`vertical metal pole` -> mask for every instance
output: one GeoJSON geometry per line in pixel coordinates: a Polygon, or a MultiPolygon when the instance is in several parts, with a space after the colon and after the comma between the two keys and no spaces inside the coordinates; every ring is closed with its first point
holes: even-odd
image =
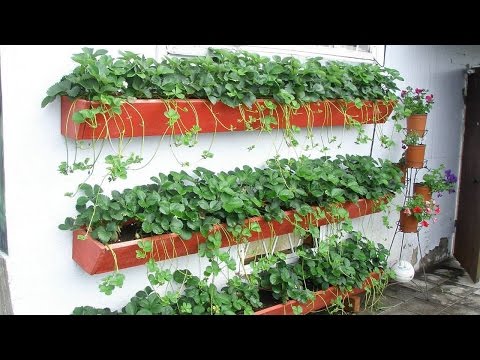
{"type": "Polygon", "coordinates": [[[375,138],[375,136],[376,128],[377,124],[375,120],[374,125],[372,137],[370,152],[370,157],[372,157],[373,149],[375,138]]]}

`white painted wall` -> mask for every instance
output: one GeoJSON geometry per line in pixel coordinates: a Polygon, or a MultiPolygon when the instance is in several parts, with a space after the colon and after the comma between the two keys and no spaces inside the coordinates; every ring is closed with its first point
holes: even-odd
{"type": "MultiPolygon", "coordinates": [[[[70,59],[71,54],[81,51],[79,46],[1,46],[1,59],[4,123],[6,207],[9,253],[7,260],[14,314],[69,314],[75,306],[86,305],[117,308],[125,304],[134,293],[147,285],[144,267],[125,269],[126,281],[124,287],[109,297],[98,292],[98,285],[103,275],[89,276],[71,258],[71,233],[58,230],[57,226],[67,216],[75,215],[74,201],[62,194],[74,190],[84,175],[63,176],[57,172],[58,164],[65,159],[65,140],[60,134],[60,106],[58,100],[43,110],[39,107],[48,87],[73,68],[74,64],[70,59]]],[[[431,166],[442,162],[457,170],[463,104],[461,93],[463,82],[462,69],[466,63],[480,63],[480,49],[476,47],[454,46],[387,46],[386,66],[398,69],[406,79],[402,87],[409,85],[428,88],[435,94],[436,102],[428,123],[427,157],[431,166]]],[[[280,144],[275,135],[248,133],[217,134],[213,146],[214,158],[197,163],[202,151],[208,148],[212,134],[201,135],[199,144],[194,149],[176,148],[175,153],[183,160],[215,170],[226,170],[245,164],[260,166],[275,153],[273,144],[280,144]],[[248,153],[247,147],[256,143],[256,148],[248,153]]],[[[181,169],[169,149],[168,142],[163,142],[151,164],[142,170],[131,172],[127,180],[103,185],[106,192],[149,182],[149,177],[158,173],[181,169]]],[[[451,196],[440,199],[443,211],[438,224],[422,234],[422,242],[427,253],[438,244],[440,237],[452,238],[455,198],[451,196]]],[[[388,246],[393,232],[386,232],[381,224],[380,215],[354,220],[372,238],[388,246]]],[[[369,154],[369,145],[354,145],[354,133],[335,128],[330,134],[343,139],[343,148],[332,150],[331,155],[346,153],[369,154]]],[[[135,51],[150,56],[161,56],[165,47],[152,45],[125,45],[121,46],[95,46],[95,48],[106,48],[115,56],[118,49],[135,51]]],[[[192,271],[200,272],[201,262],[195,254],[164,264],[168,266],[190,267],[192,271]]],[[[399,146],[387,151],[375,145],[373,157],[386,157],[397,161],[401,153],[399,146]]],[[[148,138],[145,145],[144,157],[149,158],[154,153],[159,138],[148,138]]],[[[100,183],[102,170],[98,168],[89,183],[100,183]]],[[[129,147],[133,151],[139,151],[140,140],[136,138],[129,147]]],[[[318,129],[314,131],[318,141],[322,135],[326,140],[326,130],[318,129]]],[[[283,145],[279,153],[284,156],[295,156],[283,145]]],[[[398,258],[398,241],[392,255],[393,260],[398,258]]],[[[385,124],[382,131],[391,132],[392,124],[385,124]]],[[[391,224],[398,220],[398,213],[392,212],[391,224]]],[[[315,157],[319,152],[310,152],[315,157]]],[[[367,126],[370,133],[373,126],[367,126]]]]}

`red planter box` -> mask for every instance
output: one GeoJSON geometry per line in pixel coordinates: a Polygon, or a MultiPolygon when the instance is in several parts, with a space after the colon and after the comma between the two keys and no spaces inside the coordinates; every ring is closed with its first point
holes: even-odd
{"type": "MultiPolygon", "coordinates": [[[[122,114],[107,120],[108,127],[103,116],[97,115],[96,121],[98,125],[95,129],[84,123],[78,125],[72,121],[72,116],[76,111],[98,106],[90,101],[80,99],[75,101],[75,105],[72,107],[73,102],[66,96],[61,97],[61,133],[69,138],[81,140],[107,138],[107,127],[110,138],[118,138],[123,130],[126,137],[158,136],[184,133],[197,123],[197,115],[201,133],[223,132],[230,131],[246,131],[239,106],[232,108],[220,102],[213,105],[207,100],[194,99],[190,100],[174,100],[181,118],[173,128],[168,126],[168,120],[164,114],[167,109],[165,101],[159,99],[139,100],[122,107],[122,114]]],[[[361,109],[356,108],[354,104],[339,100],[310,103],[311,113],[303,106],[291,115],[290,124],[303,128],[310,126],[314,127],[331,126],[343,126],[345,122],[345,116],[342,107],[346,108],[346,114],[352,116],[356,120],[365,124],[381,123],[385,122],[393,109],[394,103],[366,101],[361,109]]],[[[254,104],[251,109],[241,106],[246,120],[251,116],[256,119],[262,117],[254,104]]],[[[277,109],[279,124],[271,127],[285,128],[285,117],[281,106],[277,105],[277,109]]],[[[260,120],[256,120],[251,123],[253,129],[260,130],[260,120]]],[[[263,115],[269,114],[269,109],[264,109],[263,115]]],[[[257,104],[262,105],[265,100],[258,100],[257,104]]]]}
{"type": "Polygon", "coordinates": [[[295,300],[291,300],[284,304],[280,304],[265,308],[255,312],[255,315],[295,315],[291,306],[301,306],[303,315],[313,311],[317,311],[326,307],[336,298],[340,295],[345,296],[351,296],[360,294],[365,292],[365,288],[371,285],[370,278],[379,279],[379,273],[371,273],[369,277],[364,283],[362,288],[356,288],[349,292],[342,293],[338,288],[332,286],[323,291],[319,291],[315,293],[315,300],[306,304],[301,303],[295,300]]]}
{"type": "MultiPolygon", "coordinates": [[[[154,255],[155,261],[170,259],[197,253],[199,244],[204,243],[206,239],[199,233],[194,233],[190,240],[182,240],[179,235],[172,233],[108,245],[114,251],[119,269],[137,266],[146,263],[147,259],[136,259],[137,242],[144,240],[150,240],[155,250],[154,255]]],[[[73,235],[72,257],[88,274],[98,274],[114,270],[114,260],[113,255],[107,246],[89,236],[84,240],[78,240],[77,235],[85,235],[85,230],[75,230],[73,235]]],[[[252,242],[272,237],[271,228],[277,236],[292,233],[294,229],[294,210],[286,211],[287,218],[281,223],[276,221],[268,222],[261,217],[250,218],[245,222],[258,222],[261,228],[261,232],[252,232],[252,236],[247,241],[252,242]]],[[[357,204],[351,203],[341,204],[349,213],[351,218],[356,218],[380,211],[374,207],[374,200],[360,199],[357,204]]],[[[236,244],[231,235],[227,237],[226,231],[222,233],[222,247],[232,246],[236,244]]],[[[334,221],[327,215],[327,219],[318,220],[319,227],[334,221]]],[[[308,221],[304,220],[301,225],[306,229],[308,221]]],[[[216,225],[217,230],[225,225],[216,225]]]]}

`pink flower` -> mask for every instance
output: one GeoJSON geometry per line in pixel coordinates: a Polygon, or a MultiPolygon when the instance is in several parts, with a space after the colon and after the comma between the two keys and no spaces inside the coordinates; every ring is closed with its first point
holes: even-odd
{"type": "Polygon", "coordinates": [[[437,206],[436,210],[435,208],[435,214],[439,214],[440,212],[440,207],[437,206]]]}
{"type": "Polygon", "coordinates": [[[405,96],[407,92],[404,90],[402,90],[401,95],[402,98],[405,97],[405,96]]]}
{"type": "Polygon", "coordinates": [[[426,213],[429,214],[433,213],[432,212],[432,210],[431,209],[427,207],[426,209],[426,213]]]}
{"type": "Polygon", "coordinates": [[[417,88],[415,90],[416,94],[421,94],[424,90],[425,89],[421,89],[417,88]]]}
{"type": "Polygon", "coordinates": [[[435,224],[438,220],[438,218],[434,218],[433,221],[435,224]]]}
{"type": "Polygon", "coordinates": [[[424,219],[421,223],[422,226],[424,227],[428,227],[429,225],[429,223],[425,220],[424,219]]]}
{"type": "Polygon", "coordinates": [[[427,103],[429,103],[433,102],[433,95],[430,95],[425,97],[427,103]]]}
{"type": "Polygon", "coordinates": [[[411,212],[409,208],[408,208],[404,210],[404,213],[409,216],[411,215],[411,212]]]}

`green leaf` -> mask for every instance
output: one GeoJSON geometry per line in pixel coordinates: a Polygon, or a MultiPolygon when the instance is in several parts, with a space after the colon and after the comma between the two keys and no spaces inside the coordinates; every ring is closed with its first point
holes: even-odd
{"type": "Polygon", "coordinates": [[[75,112],[72,117],[72,119],[76,124],[80,124],[84,122],[85,122],[85,118],[83,113],[79,112],[75,112]]]}
{"type": "Polygon", "coordinates": [[[280,277],[278,273],[274,273],[272,274],[271,274],[269,279],[271,284],[274,285],[278,284],[280,281],[280,277]]]}
{"type": "Polygon", "coordinates": [[[84,183],[83,183],[79,185],[79,189],[82,190],[87,197],[92,198],[94,195],[94,193],[91,185],[84,183]]]}
{"type": "Polygon", "coordinates": [[[153,315],[151,311],[147,309],[143,309],[139,310],[136,314],[137,315],[153,315]]]}
{"type": "Polygon", "coordinates": [[[261,228],[259,224],[257,223],[259,222],[253,222],[251,223],[250,224],[250,230],[256,232],[261,232],[261,228]]]}
{"type": "Polygon", "coordinates": [[[170,213],[170,205],[168,201],[162,200],[159,204],[159,210],[162,214],[169,215],[170,213]]]}
{"type": "Polygon", "coordinates": [[[43,108],[50,103],[54,101],[56,97],[54,96],[47,96],[42,100],[41,107],[43,108]]]}
{"type": "Polygon", "coordinates": [[[205,210],[209,210],[210,208],[209,203],[205,200],[201,199],[203,200],[198,201],[198,205],[201,209],[205,210]]]}
{"type": "Polygon", "coordinates": [[[130,303],[127,304],[125,310],[128,315],[135,315],[136,312],[136,308],[135,304],[134,304],[130,302],[130,303]]]}
{"type": "Polygon", "coordinates": [[[171,204],[170,205],[170,212],[177,216],[182,216],[185,210],[185,206],[182,204],[177,203],[173,203],[171,204]]]}
{"type": "Polygon", "coordinates": [[[177,270],[173,273],[173,277],[174,281],[180,284],[185,282],[186,281],[188,277],[192,276],[191,272],[189,270],[183,269],[185,270],[177,270]]]}
{"type": "Polygon", "coordinates": [[[223,203],[223,208],[228,212],[232,212],[237,209],[241,208],[244,204],[243,200],[238,197],[232,197],[227,200],[227,201],[223,203]]]}
{"type": "Polygon", "coordinates": [[[86,204],[89,200],[89,198],[85,196],[80,196],[77,200],[76,204],[79,206],[81,206],[86,205],[86,204]]]}
{"type": "Polygon", "coordinates": [[[170,223],[170,227],[172,231],[173,232],[178,234],[181,235],[181,231],[183,228],[183,222],[175,217],[173,217],[170,223]]]}
{"type": "Polygon", "coordinates": [[[190,230],[186,229],[180,229],[178,233],[184,241],[185,240],[190,240],[192,237],[192,232],[190,230]]]}
{"type": "Polygon", "coordinates": [[[154,225],[150,222],[144,221],[142,224],[142,231],[143,231],[148,234],[151,233],[152,233],[153,229],[152,226],[154,225]]]}
{"type": "Polygon", "coordinates": [[[64,224],[61,224],[57,227],[61,230],[73,230],[74,228],[74,219],[70,217],[67,217],[64,222],[64,224]]]}
{"type": "Polygon", "coordinates": [[[330,196],[334,198],[335,198],[344,194],[344,190],[339,188],[333,188],[330,193],[330,196]]]}
{"type": "Polygon", "coordinates": [[[281,190],[278,194],[278,198],[282,200],[282,201],[286,201],[290,199],[294,198],[294,196],[293,192],[287,189],[283,189],[285,190],[281,190]]]}
{"type": "Polygon", "coordinates": [[[111,237],[111,235],[109,232],[108,233],[104,227],[99,227],[97,232],[98,236],[98,237],[102,243],[106,243],[105,244],[109,242],[111,237]]]}
{"type": "Polygon", "coordinates": [[[154,222],[151,226],[152,232],[156,234],[162,234],[164,232],[162,228],[159,224],[155,223],[154,222]]]}

